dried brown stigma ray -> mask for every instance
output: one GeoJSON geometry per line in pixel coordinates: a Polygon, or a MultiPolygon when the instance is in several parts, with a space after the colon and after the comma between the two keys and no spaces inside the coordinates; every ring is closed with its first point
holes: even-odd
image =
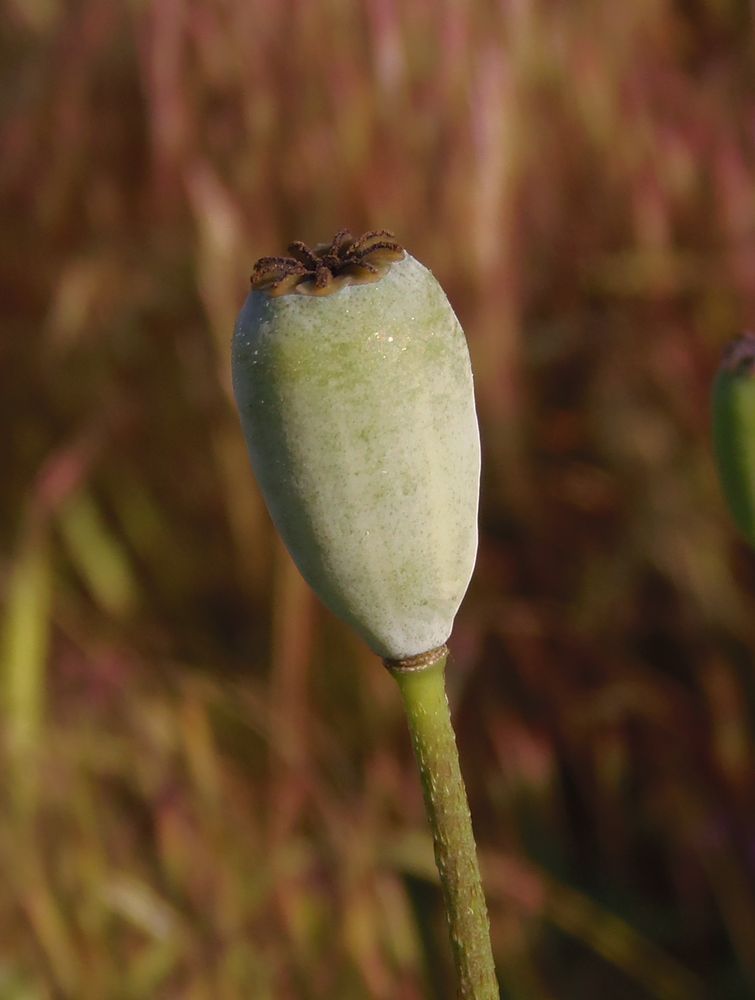
{"type": "Polygon", "coordinates": [[[396,241],[393,233],[386,230],[371,230],[356,238],[345,228],[335,234],[329,244],[318,244],[311,248],[301,241],[294,241],[288,245],[288,256],[264,256],[256,262],[251,277],[251,286],[272,296],[290,293],[314,295],[329,295],[348,284],[358,284],[376,281],[386,273],[392,263],[403,258],[406,252],[396,241]]]}

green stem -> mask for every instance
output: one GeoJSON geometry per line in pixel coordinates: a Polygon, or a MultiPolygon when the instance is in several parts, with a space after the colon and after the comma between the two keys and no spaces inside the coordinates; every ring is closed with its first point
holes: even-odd
{"type": "Polygon", "coordinates": [[[446,910],[458,982],[458,1000],[498,1000],[499,995],[491,947],[488,915],[482,887],[471,820],[445,688],[444,673],[448,652],[445,646],[428,654],[403,661],[386,661],[386,665],[398,683],[404,703],[416,758],[419,766],[427,815],[432,832],[436,859],[446,910]]]}

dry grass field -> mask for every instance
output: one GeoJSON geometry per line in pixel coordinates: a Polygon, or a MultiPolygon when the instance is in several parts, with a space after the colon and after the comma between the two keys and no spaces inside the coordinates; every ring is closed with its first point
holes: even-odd
{"type": "Polygon", "coordinates": [[[478,568],[451,640],[450,694],[484,868],[502,996],[508,1000],[744,1000],[755,995],[755,558],[738,538],[720,498],[709,447],[709,388],[724,343],[755,320],[755,14],[746,0],[574,0],[4,0],[0,6],[0,415],[0,1000],[451,1000],[449,952],[421,796],[396,687],[378,660],[314,600],[275,537],[251,474],[229,388],[229,340],[254,261],[296,238],[316,242],[341,229],[389,228],[443,283],[467,333],[475,371],[484,461],[478,568]]]}

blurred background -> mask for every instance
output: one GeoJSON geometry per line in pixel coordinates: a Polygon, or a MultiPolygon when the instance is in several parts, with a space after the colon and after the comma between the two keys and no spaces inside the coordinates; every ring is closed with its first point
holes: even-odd
{"type": "Polygon", "coordinates": [[[739,541],[720,500],[709,448],[708,392],[723,344],[755,320],[755,49],[752,5],[742,0],[639,0],[626,4],[516,0],[3,0],[0,22],[0,300],[0,693],[0,999],[194,998],[451,1000],[449,952],[421,795],[395,685],[378,660],[314,600],[275,537],[250,471],[229,389],[229,340],[254,261],[296,239],[319,242],[340,229],[388,228],[440,278],[468,335],[476,379],[484,458],[479,567],[453,633],[449,689],[484,867],[502,995],[513,1000],[755,997],[755,556],[739,541]]]}

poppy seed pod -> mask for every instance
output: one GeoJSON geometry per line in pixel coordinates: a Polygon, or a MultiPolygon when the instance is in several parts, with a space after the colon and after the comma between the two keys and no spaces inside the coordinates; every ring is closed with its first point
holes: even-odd
{"type": "Polygon", "coordinates": [[[469,355],[462,329],[441,287],[430,272],[381,230],[356,239],[343,230],[329,244],[310,249],[300,242],[289,245],[290,256],[262,258],[254,268],[251,291],[238,318],[232,345],[233,386],[252,465],[273,521],[303,576],[334,614],[349,622],[377,654],[388,659],[405,659],[444,644],[470,579],[476,555],[480,452],[469,355]]]}
{"type": "Polygon", "coordinates": [[[732,517],[751,545],[755,546],[755,333],[746,333],[732,342],[725,351],[715,381],[713,391],[713,439],[720,481],[732,517]]]}

